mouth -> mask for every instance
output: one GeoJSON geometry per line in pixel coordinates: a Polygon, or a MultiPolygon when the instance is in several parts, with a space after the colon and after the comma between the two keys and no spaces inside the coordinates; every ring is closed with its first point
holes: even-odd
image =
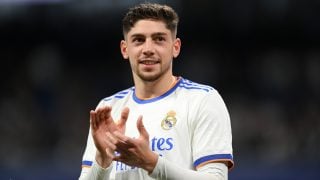
{"type": "Polygon", "coordinates": [[[141,70],[146,72],[150,72],[155,70],[155,69],[158,65],[159,63],[160,65],[160,61],[155,59],[141,59],[139,62],[140,65],[142,69],[141,70]]]}
{"type": "Polygon", "coordinates": [[[141,64],[146,65],[154,65],[160,63],[158,60],[142,60],[138,62],[141,64]]]}

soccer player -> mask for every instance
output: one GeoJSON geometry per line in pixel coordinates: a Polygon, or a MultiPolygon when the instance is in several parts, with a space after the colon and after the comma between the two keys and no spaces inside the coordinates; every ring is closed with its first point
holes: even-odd
{"type": "Polygon", "coordinates": [[[173,59],[180,55],[181,41],[177,36],[178,16],[172,8],[166,5],[143,3],[129,9],[123,20],[123,30],[124,40],[119,44],[123,58],[129,61],[132,71],[134,86],[101,100],[96,109],[90,111],[90,128],[86,148],[83,156],[82,169],[79,179],[132,179],[137,180],[154,179],[203,180],[228,179],[228,171],[233,165],[231,125],[228,112],[224,102],[217,90],[209,86],[193,82],[182,77],[173,75],[172,69],[173,59]]]}

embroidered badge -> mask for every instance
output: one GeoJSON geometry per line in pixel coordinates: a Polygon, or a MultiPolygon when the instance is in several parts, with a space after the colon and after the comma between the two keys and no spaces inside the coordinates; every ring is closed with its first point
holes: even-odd
{"type": "Polygon", "coordinates": [[[174,127],[177,121],[176,116],[175,118],[176,112],[172,110],[168,112],[166,117],[162,120],[161,125],[161,127],[165,130],[169,130],[173,127],[174,127]]]}

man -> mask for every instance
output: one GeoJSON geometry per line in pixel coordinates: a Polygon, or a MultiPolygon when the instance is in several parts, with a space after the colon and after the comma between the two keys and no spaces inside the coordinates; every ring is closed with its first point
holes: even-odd
{"type": "Polygon", "coordinates": [[[123,57],[129,61],[132,71],[134,87],[119,92],[101,101],[95,111],[90,111],[90,130],[86,149],[83,158],[83,166],[80,179],[180,179],[213,179],[228,179],[228,169],[233,167],[231,126],[228,111],[221,97],[216,90],[209,86],[196,83],[183,78],[174,76],[172,70],[172,61],[180,54],[181,40],[176,38],[178,21],[178,17],[175,11],[169,6],[157,4],[145,3],[136,6],[130,9],[123,19],[123,30],[124,40],[121,41],[120,46],[123,57]]]}

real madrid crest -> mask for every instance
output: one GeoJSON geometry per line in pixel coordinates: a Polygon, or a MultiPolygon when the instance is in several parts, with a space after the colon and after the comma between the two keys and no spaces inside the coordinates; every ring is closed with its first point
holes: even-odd
{"type": "Polygon", "coordinates": [[[164,119],[162,120],[161,125],[162,129],[166,130],[170,130],[173,126],[174,127],[177,121],[176,116],[175,118],[176,112],[172,110],[170,111],[169,111],[164,119]]]}

